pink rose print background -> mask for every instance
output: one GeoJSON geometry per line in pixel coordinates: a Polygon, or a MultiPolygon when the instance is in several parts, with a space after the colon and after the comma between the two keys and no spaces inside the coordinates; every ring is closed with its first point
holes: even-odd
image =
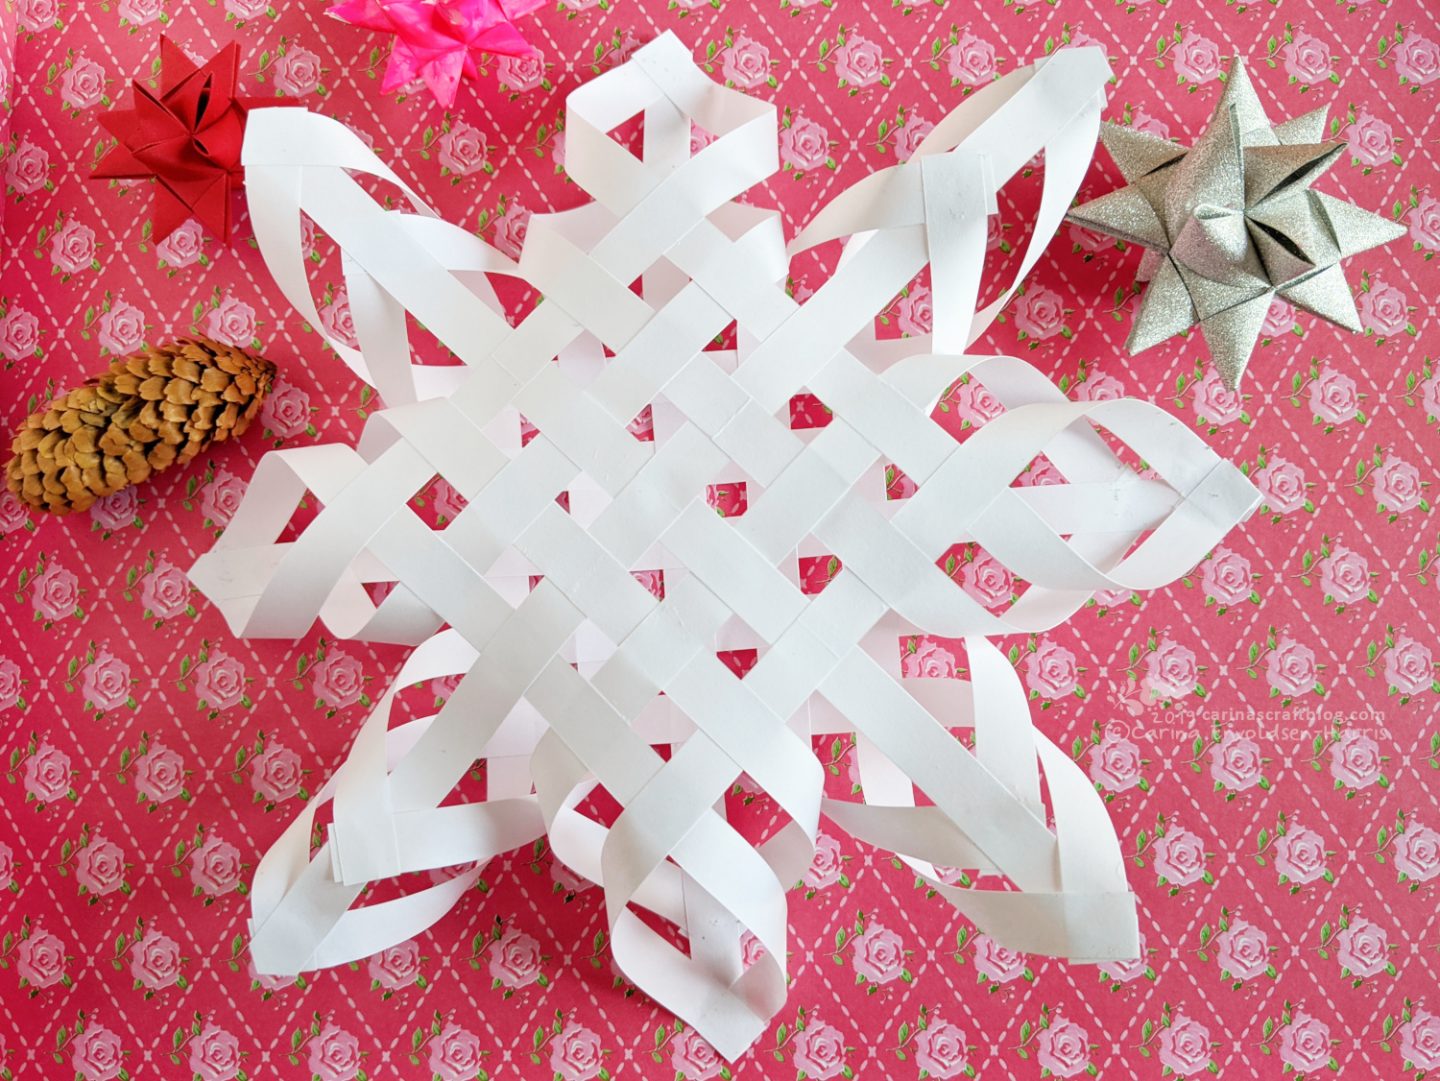
{"type": "MultiPolygon", "coordinates": [[[[1440,1068],[1440,745],[1435,500],[1440,488],[1439,184],[1440,20],[1427,0],[1247,4],[1217,0],[894,0],[558,0],[522,22],[540,57],[492,62],[445,112],[425,92],[379,95],[386,41],[326,18],[321,0],[7,0],[0,21],[0,390],[5,426],[119,354],[190,331],[259,349],[279,363],[282,379],[244,442],[67,521],[40,520],[0,497],[0,1079],[664,1078],[1272,1078],[1289,1075],[1406,1078],[1440,1068]],[[1321,186],[1406,224],[1408,237],[1349,265],[1365,332],[1351,336],[1276,303],[1241,394],[1220,385],[1197,338],[1124,357],[1137,253],[1067,227],[983,347],[1026,356],[1075,398],[1149,397],[1193,425],[1258,483],[1265,507],[1171,590],[1104,596],[1051,635],[1005,642],[1042,728],[1072,753],[1108,801],[1139,896],[1145,955],[1134,962],[1079,966],[1015,953],[981,933],[889,860],[828,830],[792,900],[791,1000],[768,1034],[733,1068],[612,970],[600,897],[539,846],[494,862],[474,891],[433,931],[348,967],[290,981],[255,975],[246,952],[247,883],[263,851],[340,760],[361,717],[400,663],[401,651],[326,640],[235,641],[184,571],[225,527],[263,450],[354,437],[374,403],[271,286],[243,217],[228,248],[190,223],[160,242],[150,233],[150,192],[86,179],[105,143],[97,118],[150,78],[162,31],[199,56],[239,41],[245,88],[342,118],[451,218],[517,253],[531,213],[581,199],[565,174],[564,94],[665,29],[676,31],[717,79],[778,105],[782,169],[755,199],[784,208],[791,232],[843,187],[905,156],[955,103],[1032,58],[1075,44],[1100,44],[1116,69],[1108,116],[1159,135],[1193,141],[1219,96],[1227,57],[1244,54],[1274,120],[1325,105],[1348,150],[1321,186]]],[[[994,607],[1024,587],[985,552],[959,546],[942,563],[958,587],[994,607]]],[[[333,245],[322,235],[311,243],[325,329],[354,339],[333,245]]],[[[985,389],[961,382],[935,415],[961,439],[1000,411],[985,389]]],[[[905,671],[938,679],[963,674],[965,655],[950,642],[903,643],[905,671]]],[[[889,306],[881,333],[926,333],[934,302],[923,279],[889,306]]],[[[836,795],[857,790],[848,741],[819,744],[836,795]]],[[[1023,235],[1019,216],[1003,205],[989,239],[1000,259],[1023,235]]],[[[417,497],[438,523],[459,512],[458,494],[440,483],[417,497]]],[[[822,556],[802,566],[805,589],[817,592],[845,568],[822,556]]],[[[709,499],[726,516],[746,513],[744,486],[716,485],[709,499]]],[[[827,423],[825,405],[805,394],[790,405],[796,428],[827,423]]],[[[742,777],[734,813],[768,816],[769,803],[742,777]]],[[[1117,173],[1102,153],[1084,195],[1108,191],[1117,173]]],[[[792,285],[802,299],[823,280],[824,265],[802,265],[792,285]]],[[[452,691],[445,681],[406,692],[418,711],[452,691]]],[[[905,499],[915,483],[892,469],[887,495],[905,499]]],[[[1042,461],[1025,483],[1057,479],[1042,461]]]]}

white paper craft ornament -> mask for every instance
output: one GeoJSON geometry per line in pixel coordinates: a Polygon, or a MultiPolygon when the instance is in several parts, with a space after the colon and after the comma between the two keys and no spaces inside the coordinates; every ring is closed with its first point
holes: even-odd
{"type": "Polygon", "coordinates": [[[1019,677],[989,637],[1046,630],[1069,617],[1098,589],[1155,589],[1188,570],[1258,502],[1253,486],[1177,420],[1143,401],[1072,402],[1034,368],[1013,357],[967,355],[1062,222],[1093,151],[1109,69],[1097,49],[1066,50],[1006,77],[940,122],[910,161],[868,176],[827,205],[790,246],[790,253],[849,237],[838,269],[804,305],[789,298],[779,215],[733,200],[777,170],[775,108],[714,84],[668,33],[568,97],[567,171],[596,202],[532,220],[518,267],[478,237],[441,220],[342,124],[295,108],[253,111],[244,150],[250,206],[261,251],[287,298],[319,330],[300,244],[302,211],[339,244],[360,350],[329,344],[384,399],[355,448],[332,444],[266,454],[229,529],[191,573],[240,636],[295,637],[320,619],[333,635],[417,646],[358,734],[347,761],[258,864],[252,891],[251,951],[258,971],[283,975],[358,959],[428,928],[462,897],[489,858],[547,834],[553,856],[603,887],[613,959],[629,979],[734,1059],[786,1000],[787,892],[811,864],[820,814],[903,860],[981,928],[1017,950],[1099,961],[1136,954],[1136,915],[1116,837],[1097,793],[1071,758],[1033,728],[1019,677]],[[1045,182],[1032,236],[1009,288],[978,312],[987,218],[1000,187],[1043,149],[1045,182]],[[976,541],[1031,585],[1003,614],[990,613],[951,582],[935,561],[955,541],[976,541]],[[877,341],[874,315],[928,264],[935,298],[933,336],[877,341]],[[959,444],[928,417],[939,397],[962,376],[984,384],[1006,411],[959,444]],[[971,681],[902,678],[897,639],[922,633],[965,640],[971,681]],[[854,732],[864,802],[827,799],[811,735],[854,732]],[[754,843],[726,822],[723,797],[744,771],[774,799],[786,824],[754,843]],[[448,673],[464,677],[437,715],[386,730],[397,690],[448,673]],[[395,900],[354,906],[369,881],[477,861],[475,868],[395,900]],[[406,504],[438,474],[469,502],[449,526],[432,530],[406,504]],[[485,281],[485,273],[519,275],[546,299],[512,329],[485,281]],[[442,368],[411,363],[407,310],[464,363],[442,368]],[[777,417],[799,391],[813,391],[834,413],[827,427],[802,434],[777,417]],[[796,554],[833,552],[844,570],[817,596],[800,592],[796,554]],[[749,512],[723,519],[705,504],[706,484],[739,480],[748,483],[749,512]],[[488,764],[485,801],[441,805],[476,758],[488,764]],[[413,212],[385,211],[350,174],[397,184],[413,212]],[[887,504],[882,475],[889,460],[920,484],[910,500],[887,504]],[[324,507],[293,541],[278,540],[307,489],[324,507]],[[1013,482],[1043,453],[1066,483],[1018,488],[1013,482]],[[947,886],[939,866],[1000,877],[1003,889],[947,886]],[[754,670],[737,680],[715,651],[758,646],[754,670]],[[624,808],[608,827],[583,812],[598,787],[624,808]],[[643,114],[643,158],[606,133],[643,114]],[[327,843],[312,859],[308,843],[318,807],[334,801],[327,843]],[[652,404],[655,444],[636,442],[626,425],[652,404]],[[1150,466],[1143,477],[1116,457],[1100,428],[1150,466]],[[663,567],[663,602],[629,572],[663,567]],[[740,942],[748,930],[765,952],[746,968],[740,942]],[[739,349],[706,349],[734,321],[739,349]],[[692,156],[691,123],[716,137],[692,156]],[[520,448],[518,413],[542,433],[520,448]],[[377,608],[365,585],[396,583],[377,608]],[[636,910],[655,914],[676,933],[658,933],[636,910]],[[975,728],[973,754],[953,731],[975,728]]]}

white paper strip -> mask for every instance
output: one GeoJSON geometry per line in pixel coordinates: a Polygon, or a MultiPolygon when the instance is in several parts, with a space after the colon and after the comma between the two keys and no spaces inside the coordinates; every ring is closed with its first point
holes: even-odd
{"type": "Polygon", "coordinates": [[[567,169],[596,202],[532,219],[520,265],[435,214],[340,123],[295,108],[252,111],[243,155],[257,237],[267,264],[294,307],[319,329],[299,248],[302,211],[339,244],[361,349],[329,343],[384,398],[355,449],[331,445],[267,454],[226,534],[191,572],[239,636],[298,636],[318,619],[337,635],[418,647],[359,732],[346,763],[259,863],[252,892],[251,950],[260,972],[290,973],[362,957],[430,926],[459,900],[489,858],[546,833],[556,858],[603,886],[613,958],[630,979],[734,1059],[785,1003],[786,894],[811,862],[821,813],[860,838],[893,850],[979,926],[1017,949],[1095,960],[1134,956],[1137,924],[1116,838],[1096,792],[1072,760],[1033,728],[1019,677],[988,637],[1054,627],[1099,589],[1156,587],[1184,573],[1257,503],[1257,492],[1181,423],[1142,401],[1073,403],[1023,360],[966,354],[1033,266],[1068,208],[1090,160],[1109,70],[1098,50],[1066,50],[1002,79],[938,124],[911,161],[867,177],[823,208],[790,249],[846,238],[840,267],[804,305],[790,299],[778,215],[733,200],[777,170],[774,108],[714,84],[669,33],[569,96],[567,169]],[[979,311],[987,218],[1000,186],[1043,150],[1043,192],[1032,237],[1001,297],[979,311]],[[1031,583],[1017,602],[995,615],[954,587],[935,561],[957,540],[975,540],[1031,583]],[[928,264],[937,303],[934,336],[877,342],[874,315],[928,264]],[[938,398],[961,377],[985,384],[1007,411],[959,444],[928,419],[938,398]],[[897,639],[922,633],[964,639],[970,682],[902,678],[897,639]],[[811,735],[855,732],[864,802],[827,800],[811,735]],[[745,838],[725,821],[723,797],[743,771],[775,799],[785,824],[768,838],[745,838]],[[437,715],[387,731],[397,689],[446,673],[464,677],[437,715]],[[367,881],[476,860],[476,868],[396,901],[353,907],[367,881]],[[429,529],[406,504],[438,474],[469,502],[448,528],[429,529]],[[510,328],[483,274],[521,275],[546,301],[510,328]],[[782,417],[790,396],[814,391],[835,413],[828,427],[801,438],[782,417]],[[818,596],[798,589],[800,550],[833,552],[844,569],[818,596]],[[407,311],[464,363],[436,369],[412,362],[407,311]],[[749,513],[723,520],[704,504],[706,483],[747,482],[749,513]],[[897,462],[921,489],[892,514],[876,476],[884,461],[897,462]],[[489,762],[487,800],[441,806],[476,758],[489,762]],[[354,173],[398,184],[413,212],[386,211],[362,190],[354,173]],[[1004,877],[1009,888],[958,888],[941,882],[937,865],[1004,877]],[[1014,481],[1043,453],[1067,483],[1021,489],[1014,481]],[[306,490],[324,507],[294,541],[278,540],[306,490]],[[644,116],[644,155],[636,157],[607,134],[633,115],[644,116]],[[745,644],[761,651],[755,669],[738,681],[715,654],[745,644]],[[624,808],[608,828],[584,812],[586,796],[602,788],[624,808]],[[308,842],[319,806],[334,801],[328,843],[312,859],[308,842]],[[634,441],[625,426],[647,404],[657,417],[654,445],[634,441]],[[666,598],[659,602],[629,572],[663,568],[666,598]],[[1149,464],[1143,479],[1117,457],[1101,428],[1149,464]],[[510,437],[522,412],[542,432],[522,450],[510,437]],[[651,929],[637,907],[670,922],[686,947],[651,929]],[[740,939],[748,930],[767,952],[746,969],[740,939]],[[734,322],[739,352],[707,348],[734,322]],[[692,123],[716,136],[692,157],[692,123]],[[396,583],[377,607],[365,586],[396,583]],[[954,732],[974,728],[973,752],[954,732]]]}

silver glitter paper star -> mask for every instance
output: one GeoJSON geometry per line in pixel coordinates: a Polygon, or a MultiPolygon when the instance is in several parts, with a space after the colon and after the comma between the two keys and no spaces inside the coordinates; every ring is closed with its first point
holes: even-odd
{"type": "Polygon", "coordinates": [[[1297,307],[1352,331],[1362,330],[1340,260],[1402,236],[1404,227],[1309,186],[1342,154],[1344,142],[1324,141],[1326,108],[1271,126],[1241,59],[1235,58],[1215,114],[1196,144],[1187,150],[1164,139],[1123,126],[1106,123],[1100,137],[1129,185],[1074,208],[1068,216],[1072,222],[1147,249],[1137,277],[1150,281],[1126,345],[1132,355],[1199,324],[1225,386],[1237,389],[1272,301],[1277,293],[1297,307]]]}

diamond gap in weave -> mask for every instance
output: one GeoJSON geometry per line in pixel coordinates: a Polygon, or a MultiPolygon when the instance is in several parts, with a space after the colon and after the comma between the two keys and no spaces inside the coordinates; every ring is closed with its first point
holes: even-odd
{"type": "Polygon", "coordinates": [[[361,348],[336,353],[386,397],[356,449],[333,445],[267,457],[228,532],[192,574],[240,634],[294,635],[318,617],[336,633],[416,645],[395,685],[460,676],[436,715],[390,729],[394,687],[379,700],[342,769],[267,855],[255,878],[251,950],[262,971],[340,964],[417,933],[458,902],[489,858],[544,836],[556,859],[602,888],[613,959],[628,978],[734,1058],[785,1002],[786,894],[812,861],[822,811],[859,838],[882,844],[983,929],[1017,949],[1095,960],[1133,954],[1136,920],[1112,826],[1087,776],[1032,726],[1023,686],[991,636],[1038,633],[1073,614],[1098,589],[1156,586],[1180,574],[1254,505],[1255,491],[1182,425],[1142,401],[1073,402],[1023,360],[964,353],[1001,309],[968,310],[984,295],[1012,296],[1078,188],[1094,140],[1108,68],[1095,50],[1066,50],[1011,75],[937,124],[914,159],[844,189],[785,250],[776,213],[737,201],[777,169],[774,109],[712,83],[668,34],[569,97],[566,170],[595,202],[531,219],[518,266],[476,236],[440,221],[339,124],[293,110],[256,111],[246,140],[247,182],[262,253],[293,304],[314,307],[292,225],[302,208],[340,245],[361,348]],[[1039,202],[998,289],[984,288],[987,217],[1001,188],[1043,150],[1039,202]],[[952,582],[955,545],[972,543],[1031,583],[998,612],[952,582]],[[928,267],[937,323],[933,335],[877,339],[875,314],[928,267]],[[896,641],[921,635],[956,639],[966,652],[969,680],[920,680],[904,673],[896,641]],[[854,735],[862,764],[862,801],[830,803],[814,737],[854,735]],[[956,384],[984,387],[1003,408],[959,441],[929,418],[956,384]],[[398,900],[352,909],[366,882],[475,861],[469,871],[398,900]],[[762,789],[778,816],[763,836],[730,822],[725,797],[740,782],[762,789]],[[438,474],[459,495],[459,512],[438,531],[406,502],[438,474]],[[834,241],[844,249],[810,296],[790,288],[791,257],[834,241]],[[485,280],[496,273],[521,279],[545,298],[511,326],[485,280]],[[412,316],[464,364],[459,371],[416,364],[406,333],[412,316]],[[326,506],[290,547],[276,544],[284,517],[307,486],[326,506]],[[415,213],[382,211],[350,178],[360,171],[398,185],[415,213]],[[1107,447],[1110,436],[1139,447],[1164,481],[1142,480],[1107,447]],[[478,759],[486,762],[484,802],[446,803],[478,759]],[[941,867],[994,872],[1003,889],[956,888],[941,867]],[[317,806],[334,797],[333,827],[312,862],[308,842],[317,806]],[[744,483],[745,513],[718,515],[712,490],[744,483]],[[1019,485],[1042,455],[1065,484],[1019,485]],[[608,133],[643,113],[644,137],[624,148],[608,133]],[[801,395],[819,399],[825,419],[794,423],[801,395]],[[586,814],[597,787],[616,802],[615,817],[586,814]],[[377,609],[361,582],[396,581],[377,609]],[[653,441],[636,440],[633,423],[649,407],[653,441]],[[741,963],[747,935],[764,947],[758,962],[741,963]],[[889,468],[915,485],[887,493],[889,468]],[[732,659],[754,650],[741,680],[732,659]],[[692,146],[696,123],[715,138],[692,146]]]}

